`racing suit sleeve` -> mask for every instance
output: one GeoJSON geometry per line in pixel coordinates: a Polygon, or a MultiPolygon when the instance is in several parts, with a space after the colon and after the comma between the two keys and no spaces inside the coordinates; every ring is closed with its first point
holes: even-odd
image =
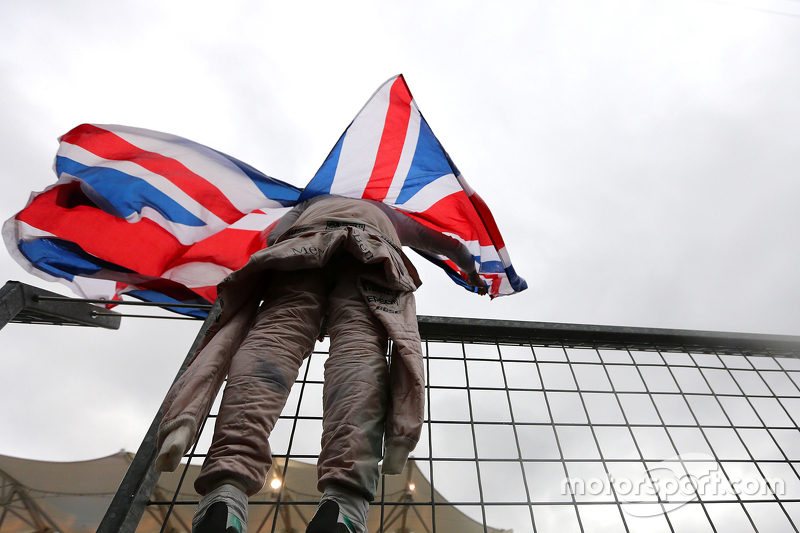
{"type": "Polygon", "coordinates": [[[487,288],[485,282],[478,274],[475,261],[470,251],[462,242],[454,238],[433,230],[402,213],[391,208],[385,204],[373,202],[378,205],[391,221],[394,226],[402,245],[407,246],[436,255],[443,255],[455,263],[461,270],[467,274],[470,285],[478,288],[479,294],[486,294],[487,288]]]}

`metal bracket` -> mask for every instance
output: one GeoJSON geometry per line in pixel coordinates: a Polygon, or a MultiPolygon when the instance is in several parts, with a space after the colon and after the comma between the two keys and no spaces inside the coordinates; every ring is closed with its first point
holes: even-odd
{"type": "Polygon", "coordinates": [[[16,281],[7,281],[0,291],[0,329],[10,322],[17,323],[98,327],[109,329],[120,329],[121,315],[93,305],[67,298],[61,295],[16,281]]]}

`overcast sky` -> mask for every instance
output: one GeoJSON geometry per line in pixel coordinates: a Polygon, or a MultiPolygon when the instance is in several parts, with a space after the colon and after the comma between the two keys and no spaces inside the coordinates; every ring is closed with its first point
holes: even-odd
{"type": "MultiPolygon", "coordinates": [[[[267,2],[133,1],[0,1],[0,93],[3,102],[0,126],[0,221],[22,209],[31,193],[55,182],[51,167],[59,136],[82,122],[122,124],[177,134],[230,154],[277,178],[302,187],[309,181],[343,131],[376,88],[389,77],[402,72],[429,124],[468,181],[492,208],[518,273],[528,280],[528,291],[491,302],[460,289],[427,262],[413,256],[425,283],[417,294],[419,314],[558,322],[789,334],[800,335],[800,179],[800,2],[793,0],[631,0],[539,1],[267,2]]],[[[200,324],[193,322],[126,319],[118,332],[12,324],[0,331],[0,454],[55,460],[88,459],[137,448],[200,324]]],[[[28,276],[5,251],[0,256],[1,280],[17,280],[66,294],[66,288],[28,276]]]]}

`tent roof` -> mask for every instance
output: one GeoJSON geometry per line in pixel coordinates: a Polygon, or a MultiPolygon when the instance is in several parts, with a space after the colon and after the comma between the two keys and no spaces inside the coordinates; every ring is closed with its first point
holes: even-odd
{"type": "MultiPolygon", "coordinates": [[[[24,533],[55,530],[67,533],[95,532],[134,454],[122,451],[110,456],[92,460],[72,462],[51,462],[0,456],[0,503],[2,507],[0,533],[24,533]]],[[[433,499],[435,506],[436,531],[443,533],[449,531],[484,533],[483,525],[471,519],[434,491],[412,459],[402,475],[385,477],[387,487],[378,489],[384,492],[385,506],[372,505],[368,525],[369,531],[380,531],[382,510],[384,531],[426,532],[432,530],[433,499]],[[415,490],[408,490],[412,483],[415,490]],[[394,502],[406,502],[402,506],[394,502]]],[[[289,460],[281,490],[272,489],[269,482],[283,471],[285,459],[278,459],[262,492],[250,498],[248,531],[271,532],[276,499],[280,491],[281,503],[276,531],[304,531],[307,523],[313,515],[320,495],[316,488],[316,466],[289,460]]],[[[199,496],[193,491],[193,481],[199,473],[199,465],[189,465],[165,532],[190,531],[191,519],[199,496]]],[[[153,502],[170,502],[185,468],[181,467],[174,473],[162,474],[152,497],[153,502]]],[[[167,505],[149,505],[136,533],[159,533],[168,509],[167,505]]],[[[487,528],[488,533],[500,533],[497,529],[487,528]]]]}

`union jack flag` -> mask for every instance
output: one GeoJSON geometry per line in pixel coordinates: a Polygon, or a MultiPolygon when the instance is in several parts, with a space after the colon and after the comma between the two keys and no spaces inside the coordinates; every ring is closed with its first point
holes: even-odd
{"type": "MultiPolygon", "coordinates": [[[[469,248],[492,297],[511,294],[527,288],[526,282],[516,274],[499,230],[489,209],[481,198],[466,182],[427,124],[409,90],[403,76],[399,75],[384,83],[362,109],[341,137],[317,173],[301,195],[300,201],[321,194],[333,194],[347,197],[370,199],[383,202],[437,231],[459,240],[469,248]]],[[[453,262],[443,257],[416,251],[444,269],[455,282],[473,291],[465,281],[466,277],[453,262]]]]}
{"type": "MultiPolygon", "coordinates": [[[[261,173],[245,163],[200,144],[172,135],[133,127],[82,124],[61,137],[54,167],[58,181],[41,193],[33,193],[26,207],[3,225],[3,237],[10,254],[29,272],[47,280],[64,282],[82,297],[114,300],[124,293],[149,301],[164,303],[211,303],[216,297],[216,285],[229,273],[243,266],[252,254],[266,245],[266,236],[279,218],[295,204],[320,193],[382,201],[433,229],[462,241],[470,250],[493,297],[525,290],[526,282],[515,273],[489,208],[464,180],[422,117],[401,75],[382,85],[352,122],[304,191],[261,173]]],[[[457,283],[469,288],[462,273],[449,259],[421,254],[443,268],[457,283]]],[[[203,317],[203,310],[174,310],[203,317]]]]}

